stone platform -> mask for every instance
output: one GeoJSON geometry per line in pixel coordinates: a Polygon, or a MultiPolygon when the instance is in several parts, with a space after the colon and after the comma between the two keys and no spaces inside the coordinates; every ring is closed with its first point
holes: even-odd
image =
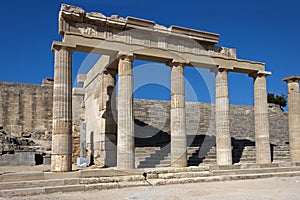
{"type": "Polygon", "coordinates": [[[171,168],[149,169],[139,169],[127,171],[118,170],[114,168],[100,169],[83,169],[66,173],[37,172],[5,173],[0,176],[0,197],[6,197],[45,194],[61,192],[86,191],[130,187],[153,186],[172,184],[196,183],[222,181],[252,179],[278,177],[285,177],[300,176],[300,163],[275,163],[266,165],[252,164],[242,164],[230,166],[191,167],[185,168],[171,168]]]}

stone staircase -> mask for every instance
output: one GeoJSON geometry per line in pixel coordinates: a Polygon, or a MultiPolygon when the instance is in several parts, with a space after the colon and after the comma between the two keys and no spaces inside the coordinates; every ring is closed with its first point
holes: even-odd
{"type": "Polygon", "coordinates": [[[287,144],[283,144],[279,145],[273,146],[273,162],[275,163],[286,162],[290,162],[290,154],[289,145],[287,144]]]}
{"type": "MultiPolygon", "coordinates": [[[[160,147],[136,147],[136,168],[145,168],[170,167],[170,146],[168,145],[162,148],[160,147]]],[[[216,165],[216,146],[208,147],[200,147],[190,146],[187,150],[187,154],[188,166],[197,166],[216,165]]],[[[233,143],[233,164],[239,164],[256,163],[256,156],[255,147],[252,142],[247,142],[241,145],[241,143],[233,143]]],[[[290,158],[289,147],[286,143],[281,145],[272,145],[272,158],[273,163],[289,162],[290,158]]]]}
{"type": "MultiPolygon", "coordinates": [[[[152,168],[165,167],[169,167],[171,162],[170,147],[169,145],[166,146],[162,148],[158,147],[144,147],[146,148],[140,147],[136,147],[135,152],[136,158],[135,156],[136,168],[152,168]]],[[[202,159],[198,157],[199,147],[188,147],[187,154],[188,166],[198,166],[202,159]]]]}
{"type": "Polygon", "coordinates": [[[44,194],[62,192],[86,191],[119,188],[145,186],[156,186],[170,184],[179,184],[204,182],[252,179],[276,177],[283,177],[300,176],[300,164],[290,163],[278,163],[274,164],[263,165],[253,164],[241,164],[229,166],[210,166],[179,168],[142,169],[138,169],[130,171],[120,171],[112,168],[104,169],[88,169],[70,172],[62,173],[38,172],[1,174],[0,178],[0,197],[9,198],[13,196],[18,196],[44,194]]]}

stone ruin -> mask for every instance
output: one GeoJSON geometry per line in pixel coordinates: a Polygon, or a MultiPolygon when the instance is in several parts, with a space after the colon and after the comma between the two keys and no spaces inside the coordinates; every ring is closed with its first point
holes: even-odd
{"type": "MultiPolygon", "coordinates": [[[[52,49],[55,53],[54,80],[46,78],[41,86],[24,84],[8,83],[0,83],[0,123],[4,125],[2,133],[2,148],[9,150],[4,155],[13,155],[8,152],[28,151],[33,150],[35,155],[42,151],[43,164],[49,164],[50,148],[48,144],[40,145],[41,141],[51,141],[51,170],[55,172],[72,170],[71,164],[75,162],[77,157],[90,159],[91,163],[101,167],[116,167],[129,170],[138,167],[159,167],[163,166],[182,167],[205,164],[212,165],[231,165],[237,163],[249,163],[268,164],[272,162],[298,162],[297,123],[291,119],[297,118],[299,107],[292,104],[294,112],[288,115],[273,105],[268,107],[266,96],[266,77],[272,73],[265,71],[265,63],[238,59],[236,55],[236,49],[217,46],[220,35],[176,26],[167,28],[152,21],[131,17],[123,18],[116,16],[107,17],[99,13],[86,13],[83,9],[63,4],[59,16],[59,32],[63,37],[62,42],[53,42],[52,49]],[[171,68],[171,101],[132,100],[133,90],[132,86],[133,76],[131,72],[134,60],[144,60],[164,63],[171,68]],[[184,66],[210,69],[216,76],[216,105],[192,102],[185,102],[184,83],[184,66]],[[254,80],[254,107],[229,105],[228,82],[228,73],[238,73],[247,74],[254,80]],[[97,53],[103,55],[87,74],[80,74],[77,79],[83,88],[72,88],[72,55],[74,51],[97,53]],[[118,88],[118,101],[115,96],[116,78],[117,73],[119,77],[118,88]],[[155,126],[152,121],[164,123],[162,127],[155,126]],[[288,120],[290,129],[295,133],[289,135],[288,120]],[[150,135],[151,131],[156,131],[157,135],[150,135]],[[154,108],[154,112],[150,117],[149,112],[154,108]]],[[[288,82],[293,101],[297,102],[299,93],[298,76],[283,79],[288,82]]]]}
{"type": "MultiPolygon", "coordinates": [[[[49,158],[47,162],[47,158],[46,151],[50,151],[50,147],[48,144],[48,149],[44,149],[47,145],[43,144],[43,146],[38,146],[38,144],[31,138],[40,139],[40,134],[32,133],[32,135],[29,133],[25,133],[20,137],[12,135],[5,133],[2,126],[0,126],[0,153],[1,157],[0,162],[0,166],[19,165],[27,165],[46,164],[49,162],[49,158]],[[32,137],[33,134],[39,137],[32,137]]],[[[51,136],[46,139],[51,142],[51,136]]],[[[48,158],[50,153],[48,152],[48,158]]]]}

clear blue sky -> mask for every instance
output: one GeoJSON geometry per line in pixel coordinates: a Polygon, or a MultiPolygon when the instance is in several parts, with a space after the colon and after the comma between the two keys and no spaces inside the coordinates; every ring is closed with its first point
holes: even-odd
{"type": "MultiPolygon", "coordinates": [[[[300,75],[300,49],[300,3],[296,0],[254,0],[250,1],[230,0],[187,0],[183,1],[155,0],[148,1],[118,0],[86,0],[44,1],[38,0],[16,1],[1,1],[1,9],[0,16],[2,20],[0,33],[1,43],[0,81],[7,81],[31,83],[40,83],[43,78],[53,76],[53,54],[50,49],[53,40],[62,40],[58,33],[58,13],[61,3],[65,3],[82,7],[87,11],[97,11],[109,16],[113,14],[117,14],[122,17],[131,16],[152,20],[165,26],[176,25],[212,32],[219,33],[220,37],[219,45],[238,49],[238,58],[265,62],[267,71],[272,71],[273,75],[268,78],[268,92],[279,94],[288,92],[285,84],[280,78],[296,74],[300,75]]],[[[230,102],[234,104],[240,104],[253,105],[253,80],[245,75],[235,74],[230,74],[229,78],[230,88],[230,102]]],[[[137,91],[137,97],[145,98],[148,90],[158,98],[167,98],[169,92],[164,88],[145,86],[137,91]]],[[[201,87],[201,77],[193,77],[193,72],[190,68],[186,73],[193,87],[201,87]]],[[[78,53],[74,55],[74,74],[78,69],[86,55],[78,53]]],[[[209,101],[201,91],[197,91],[198,101],[209,101]]]]}

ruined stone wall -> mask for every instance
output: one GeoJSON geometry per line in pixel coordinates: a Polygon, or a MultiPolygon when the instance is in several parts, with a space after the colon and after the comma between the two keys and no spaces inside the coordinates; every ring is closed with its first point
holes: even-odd
{"type": "Polygon", "coordinates": [[[15,83],[0,82],[0,125],[3,125],[5,132],[10,134],[17,135],[23,132],[42,131],[51,131],[52,127],[52,108],[53,90],[52,85],[43,85],[31,84],[15,83]]]}

